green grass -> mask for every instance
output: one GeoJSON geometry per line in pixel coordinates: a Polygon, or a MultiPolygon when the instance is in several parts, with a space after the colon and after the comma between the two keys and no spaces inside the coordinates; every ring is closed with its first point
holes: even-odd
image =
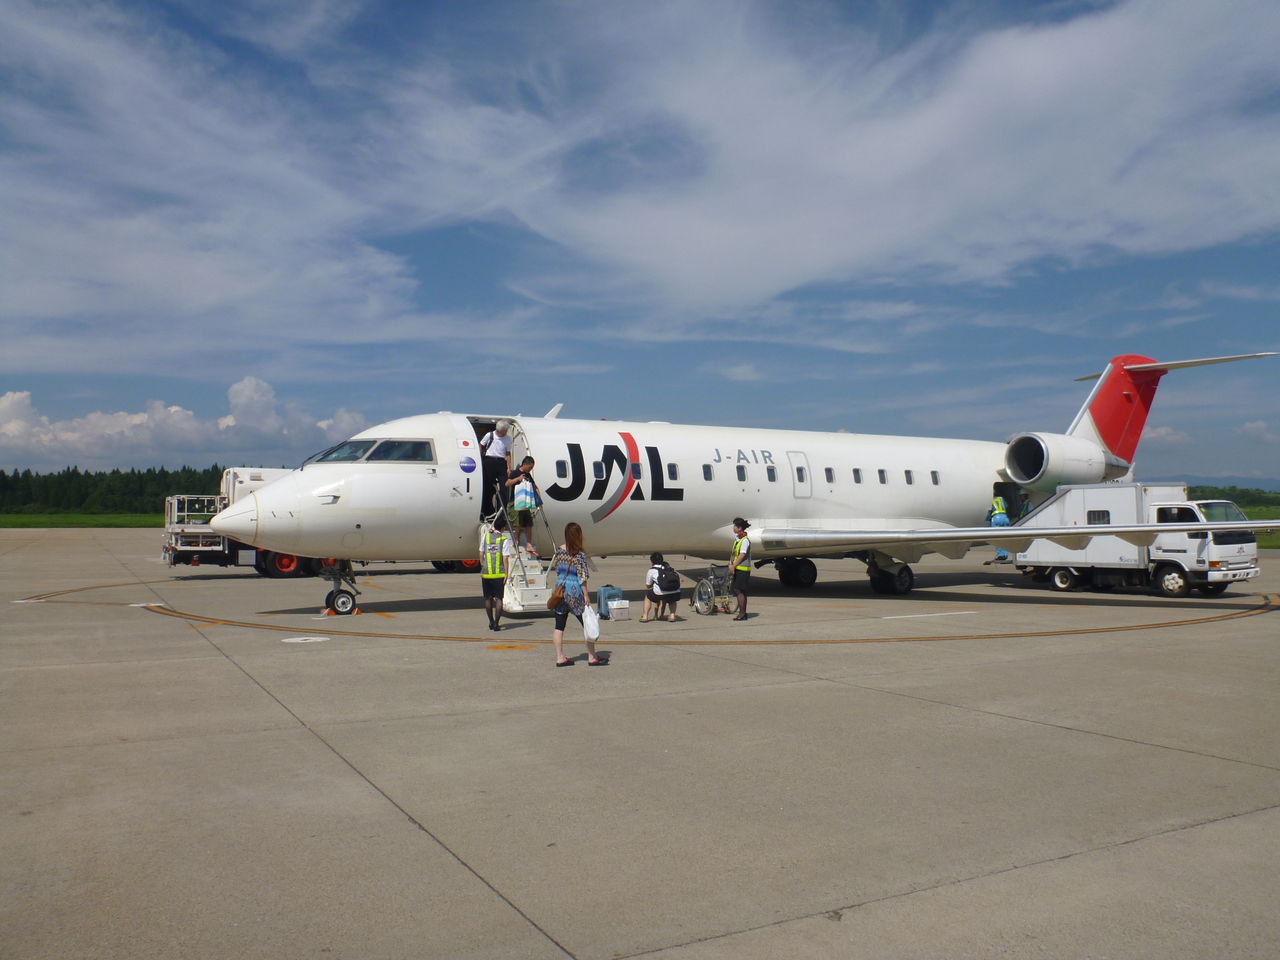
{"type": "MultiPolygon", "coordinates": [[[[1240,508],[1249,519],[1280,519],[1280,506],[1246,506],[1240,508]]],[[[1258,545],[1259,549],[1280,549],[1280,531],[1270,533],[1258,532],[1258,545]]]]}
{"type": "Polygon", "coordinates": [[[96,514],[48,513],[0,513],[0,528],[122,528],[160,528],[164,526],[164,514],[96,514]]]}

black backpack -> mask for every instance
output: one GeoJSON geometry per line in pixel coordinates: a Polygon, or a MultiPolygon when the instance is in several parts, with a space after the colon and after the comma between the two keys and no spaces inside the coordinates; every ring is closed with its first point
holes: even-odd
{"type": "Polygon", "coordinates": [[[656,581],[658,589],[666,594],[680,589],[680,576],[669,564],[663,563],[657,566],[658,571],[656,581]]]}

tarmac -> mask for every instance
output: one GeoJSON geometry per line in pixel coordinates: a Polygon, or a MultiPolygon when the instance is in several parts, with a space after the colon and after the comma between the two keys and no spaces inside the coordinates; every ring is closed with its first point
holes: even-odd
{"type": "MultiPolygon", "coordinates": [[[[748,622],[680,609],[681,623],[605,622],[601,645],[612,663],[589,669],[575,622],[568,631],[575,668],[555,670],[546,615],[507,619],[500,634],[487,631],[476,575],[435,573],[427,564],[372,565],[359,575],[361,616],[322,617],[323,581],[265,579],[246,569],[169,567],[160,561],[160,530],[0,530],[0,550],[0,958],[41,958],[647,958],[653,960],[800,958],[1276,958],[1280,942],[1280,551],[1264,551],[1263,576],[1216,598],[1165,599],[1134,591],[1056,593],[1006,567],[982,566],[988,551],[916,564],[917,589],[905,597],[874,595],[858,562],[822,561],[816,588],[788,591],[768,569],[756,574],[748,622]]],[[[638,617],[645,561],[607,557],[592,579],[624,587],[638,617]]],[[[694,576],[706,564],[669,557],[694,576]]]]}

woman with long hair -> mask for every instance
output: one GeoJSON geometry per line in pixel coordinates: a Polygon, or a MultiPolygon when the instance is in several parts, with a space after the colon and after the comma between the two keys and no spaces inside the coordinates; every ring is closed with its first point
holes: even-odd
{"type": "MultiPolygon", "coordinates": [[[[557,585],[563,587],[563,600],[555,609],[555,625],[552,638],[555,650],[557,667],[573,666],[574,660],[565,657],[563,650],[563,633],[570,612],[581,622],[584,608],[589,601],[585,585],[590,576],[587,555],[584,548],[582,527],[574,521],[566,525],[564,533],[564,544],[557,549],[551,561],[551,569],[555,571],[557,585]]],[[[607,659],[596,656],[595,643],[586,639],[589,666],[607,665],[607,659]]]]}

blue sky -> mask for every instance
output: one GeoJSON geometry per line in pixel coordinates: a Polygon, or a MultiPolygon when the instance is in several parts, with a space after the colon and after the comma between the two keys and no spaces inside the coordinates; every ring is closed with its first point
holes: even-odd
{"type": "MultiPolygon", "coordinates": [[[[1074,382],[1122,352],[1173,360],[1280,349],[1280,16],[1274,0],[1103,2],[468,2],[4,2],[0,16],[0,469],[293,462],[382,419],[437,410],[541,413],[563,400],[564,415],[999,439],[1019,430],[1065,430],[1088,389],[1074,382]]],[[[1165,378],[1139,457],[1139,476],[1280,477],[1280,358],[1178,372],[1165,378]]]]}

